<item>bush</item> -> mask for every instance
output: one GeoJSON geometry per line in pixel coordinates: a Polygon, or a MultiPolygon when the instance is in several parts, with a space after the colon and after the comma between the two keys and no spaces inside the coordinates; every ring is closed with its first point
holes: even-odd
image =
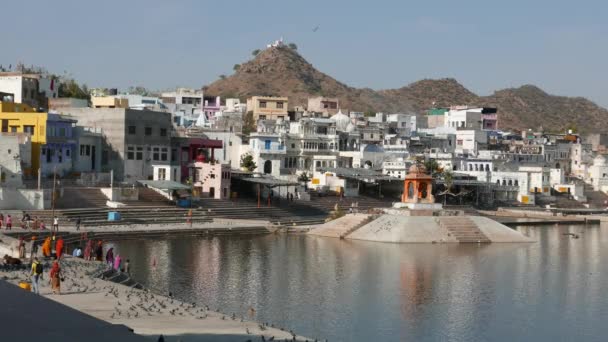
{"type": "Polygon", "coordinates": [[[242,156],[241,157],[241,167],[245,168],[250,172],[254,171],[257,167],[256,163],[254,162],[253,157],[251,154],[248,153],[242,156]]]}

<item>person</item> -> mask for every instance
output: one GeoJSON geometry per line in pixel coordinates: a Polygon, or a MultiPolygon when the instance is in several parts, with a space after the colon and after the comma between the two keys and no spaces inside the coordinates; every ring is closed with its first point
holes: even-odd
{"type": "Polygon", "coordinates": [[[128,275],[130,275],[130,259],[126,259],[125,264],[124,262],[123,272],[127,274],[128,275]]]}
{"type": "Polygon", "coordinates": [[[21,259],[25,258],[25,242],[23,236],[20,236],[18,241],[19,241],[18,249],[19,253],[19,258],[21,259]]]}
{"type": "Polygon", "coordinates": [[[0,229],[2,229],[2,225],[4,224],[4,220],[5,220],[4,216],[1,212],[0,215],[0,229]]]}
{"type": "Polygon", "coordinates": [[[40,223],[38,216],[35,216],[33,222],[33,229],[35,230],[39,229],[40,223]]]}
{"type": "Polygon", "coordinates": [[[56,256],[59,261],[62,257],[64,245],[64,240],[61,238],[63,237],[59,237],[56,243],[56,256]]]}
{"type": "Polygon", "coordinates": [[[41,263],[39,261],[37,257],[35,257],[31,267],[31,271],[32,289],[35,294],[39,294],[39,282],[42,278],[43,272],[43,267],[41,263]]]}
{"type": "Polygon", "coordinates": [[[76,220],[76,230],[78,231],[80,230],[81,220],[79,216],[76,220]]]}
{"type": "Polygon", "coordinates": [[[100,240],[97,245],[95,252],[96,260],[98,261],[102,261],[103,255],[103,248],[102,241],[100,240]]]}
{"type": "Polygon", "coordinates": [[[84,251],[84,260],[88,261],[91,260],[92,245],[92,241],[89,239],[86,244],[84,251]]]}
{"type": "Polygon", "coordinates": [[[113,267],[114,263],[114,259],[113,248],[110,248],[106,253],[106,262],[109,266],[110,270],[113,267]]]}
{"type": "Polygon", "coordinates": [[[52,288],[53,295],[54,294],[60,294],[61,275],[61,271],[58,260],[56,258],[52,266],[50,273],[50,281],[52,288]]]}
{"type": "Polygon", "coordinates": [[[10,214],[8,216],[7,214],[6,221],[6,228],[7,230],[11,230],[12,228],[12,218],[10,214]]]}
{"type": "Polygon", "coordinates": [[[31,228],[30,227],[30,224],[31,218],[29,214],[27,212],[23,211],[22,222],[22,228],[27,229],[31,228]]]}
{"type": "Polygon", "coordinates": [[[56,237],[54,233],[51,237],[51,254],[54,250],[56,253],[56,237]]]}
{"type": "Polygon", "coordinates": [[[121,262],[121,258],[119,254],[117,254],[114,261],[114,269],[118,271],[120,271],[121,262]]]}
{"type": "Polygon", "coordinates": [[[37,254],[38,247],[38,243],[37,245],[36,240],[37,239],[36,235],[32,235],[31,239],[30,258],[30,262],[34,262],[33,261],[34,256],[37,254]]]}
{"type": "Polygon", "coordinates": [[[43,220],[40,220],[40,228],[41,230],[45,230],[46,228],[46,226],[43,220]]]}
{"type": "Polygon", "coordinates": [[[57,216],[54,216],[53,221],[53,225],[52,227],[54,232],[58,232],[58,229],[59,225],[57,216]]]}
{"type": "Polygon", "coordinates": [[[48,257],[50,257],[51,253],[51,238],[49,237],[47,237],[44,241],[42,245],[42,252],[43,256],[48,257]]]}
{"type": "Polygon", "coordinates": [[[82,255],[82,250],[79,245],[78,247],[75,248],[72,254],[73,257],[80,258],[82,255]]]}

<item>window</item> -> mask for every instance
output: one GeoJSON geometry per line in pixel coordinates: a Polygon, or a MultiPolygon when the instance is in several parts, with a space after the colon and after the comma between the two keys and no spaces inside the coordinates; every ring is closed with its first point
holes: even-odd
{"type": "Polygon", "coordinates": [[[26,133],[31,133],[29,134],[34,135],[34,126],[28,125],[24,125],[23,127],[23,131],[26,133]]]}
{"type": "Polygon", "coordinates": [[[159,153],[160,149],[158,147],[154,147],[152,150],[153,154],[153,158],[152,158],[154,161],[158,161],[160,159],[160,155],[159,153]]]}
{"type": "Polygon", "coordinates": [[[262,108],[266,108],[267,106],[267,102],[265,101],[260,101],[259,103],[259,107],[262,108]]]}
{"type": "Polygon", "coordinates": [[[159,168],[158,171],[158,180],[166,180],[166,169],[162,168],[159,168]]]}
{"type": "Polygon", "coordinates": [[[276,104],[276,108],[279,109],[283,109],[284,107],[284,103],[282,102],[277,102],[276,104]]]}
{"type": "Polygon", "coordinates": [[[133,160],[135,159],[135,155],[134,150],[135,150],[134,146],[128,146],[127,149],[127,159],[129,160],[133,160]]]}
{"type": "Polygon", "coordinates": [[[266,119],[266,115],[259,115],[259,120],[265,120],[266,119]]]}
{"type": "Polygon", "coordinates": [[[171,160],[172,162],[176,162],[177,160],[177,149],[172,149],[171,152],[171,160]]]}
{"type": "Polygon", "coordinates": [[[142,160],[143,158],[143,147],[138,146],[137,148],[136,146],[136,160],[142,160]]]}
{"type": "Polygon", "coordinates": [[[86,145],[86,156],[90,156],[91,151],[91,147],[90,145],[86,145]]]}
{"type": "Polygon", "coordinates": [[[295,149],[295,143],[292,143],[291,146],[292,149],[295,149]]]}
{"type": "Polygon", "coordinates": [[[61,148],[57,150],[57,155],[59,164],[60,163],[64,162],[63,161],[62,149],[61,148]]]}
{"type": "Polygon", "coordinates": [[[211,173],[210,176],[211,179],[215,179],[215,174],[211,173]]]}
{"type": "Polygon", "coordinates": [[[464,145],[463,144],[463,140],[462,139],[458,139],[457,141],[457,145],[460,146],[464,145]]]}
{"type": "Polygon", "coordinates": [[[166,148],[161,148],[161,161],[167,161],[168,159],[168,149],[166,148]]]}
{"type": "Polygon", "coordinates": [[[271,149],[271,140],[265,140],[265,145],[264,149],[269,150],[271,149]]]}
{"type": "Polygon", "coordinates": [[[85,145],[80,145],[80,156],[84,156],[85,152],[85,145]]]}
{"type": "Polygon", "coordinates": [[[57,136],[64,137],[66,136],[66,131],[65,127],[61,127],[60,129],[59,127],[59,135],[57,136]]]}
{"type": "Polygon", "coordinates": [[[166,137],[167,135],[167,129],[165,128],[161,128],[160,131],[160,136],[162,137],[166,137]]]}
{"type": "Polygon", "coordinates": [[[69,149],[66,149],[65,153],[66,157],[68,157],[69,159],[71,152],[72,151],[68,148],[69,149]]]}
{"type": "Polygon", "coordinates": [[[136,126],[128,126],[128,134],[131,135],[135,135],[136,133],[136,126]]]}
{"type": "Polygon", "coordinates": [[[147,136],[151,136],[152,134],[152,128],[150,127],[145,127],[145,135],[147,136]]]}
{"type": "Polygon", "coordinates": [[[10,132],[17,132],[18,130],[18,126],[10,126],[10,132]]]}

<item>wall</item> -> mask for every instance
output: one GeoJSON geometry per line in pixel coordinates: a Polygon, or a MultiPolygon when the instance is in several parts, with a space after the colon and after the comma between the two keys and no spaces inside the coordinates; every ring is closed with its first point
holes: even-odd
{"type": "MultiPolygon", "coordinates": [[[[19,142],[20,138],[26,138],[23,145],[30,145],[29,137],[26,135],[22,137],[8,133],[0,134],[0,184],[5,187],[19,187],[23,185],[23,174],[21,166],[21,157],[22,150],[19,142]]],[[[27,153],[27,147],[25,146],[22,151],[27,153]]]]}
{"type": "Polygon", "coordinates": [[[137,201],[139,198],[139,189],[134,187],[132,188],[119,188],[113,187],[115,188],[100,188],[101,192],[111,201],[115,201],[119,202],[124,201],[137,201]]]}
{"type": "Polygon", "coordinates": [[[41,210],[50,208],[51,204],[50,197],[51,199],[50,191],[46,190],[18,189],[4,188],[0,188],[0,209],[5,210],[41,210]]]}

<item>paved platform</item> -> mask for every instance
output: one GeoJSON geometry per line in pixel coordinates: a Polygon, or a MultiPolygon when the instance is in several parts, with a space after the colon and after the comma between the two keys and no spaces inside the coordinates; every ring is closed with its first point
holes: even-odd
{"type": "Polygon", "coordinates": [[[0,319],[2,330],[2,341],[36,342],[45,341],[80,341],[97,342],[118,341],[133,342],[150,340],[132,332],[126,326],[113,324],[98,319],[44,297],[23,290],[3,280],[0,280],[0,294],[2,308],[0,312],[0,319]]]}

